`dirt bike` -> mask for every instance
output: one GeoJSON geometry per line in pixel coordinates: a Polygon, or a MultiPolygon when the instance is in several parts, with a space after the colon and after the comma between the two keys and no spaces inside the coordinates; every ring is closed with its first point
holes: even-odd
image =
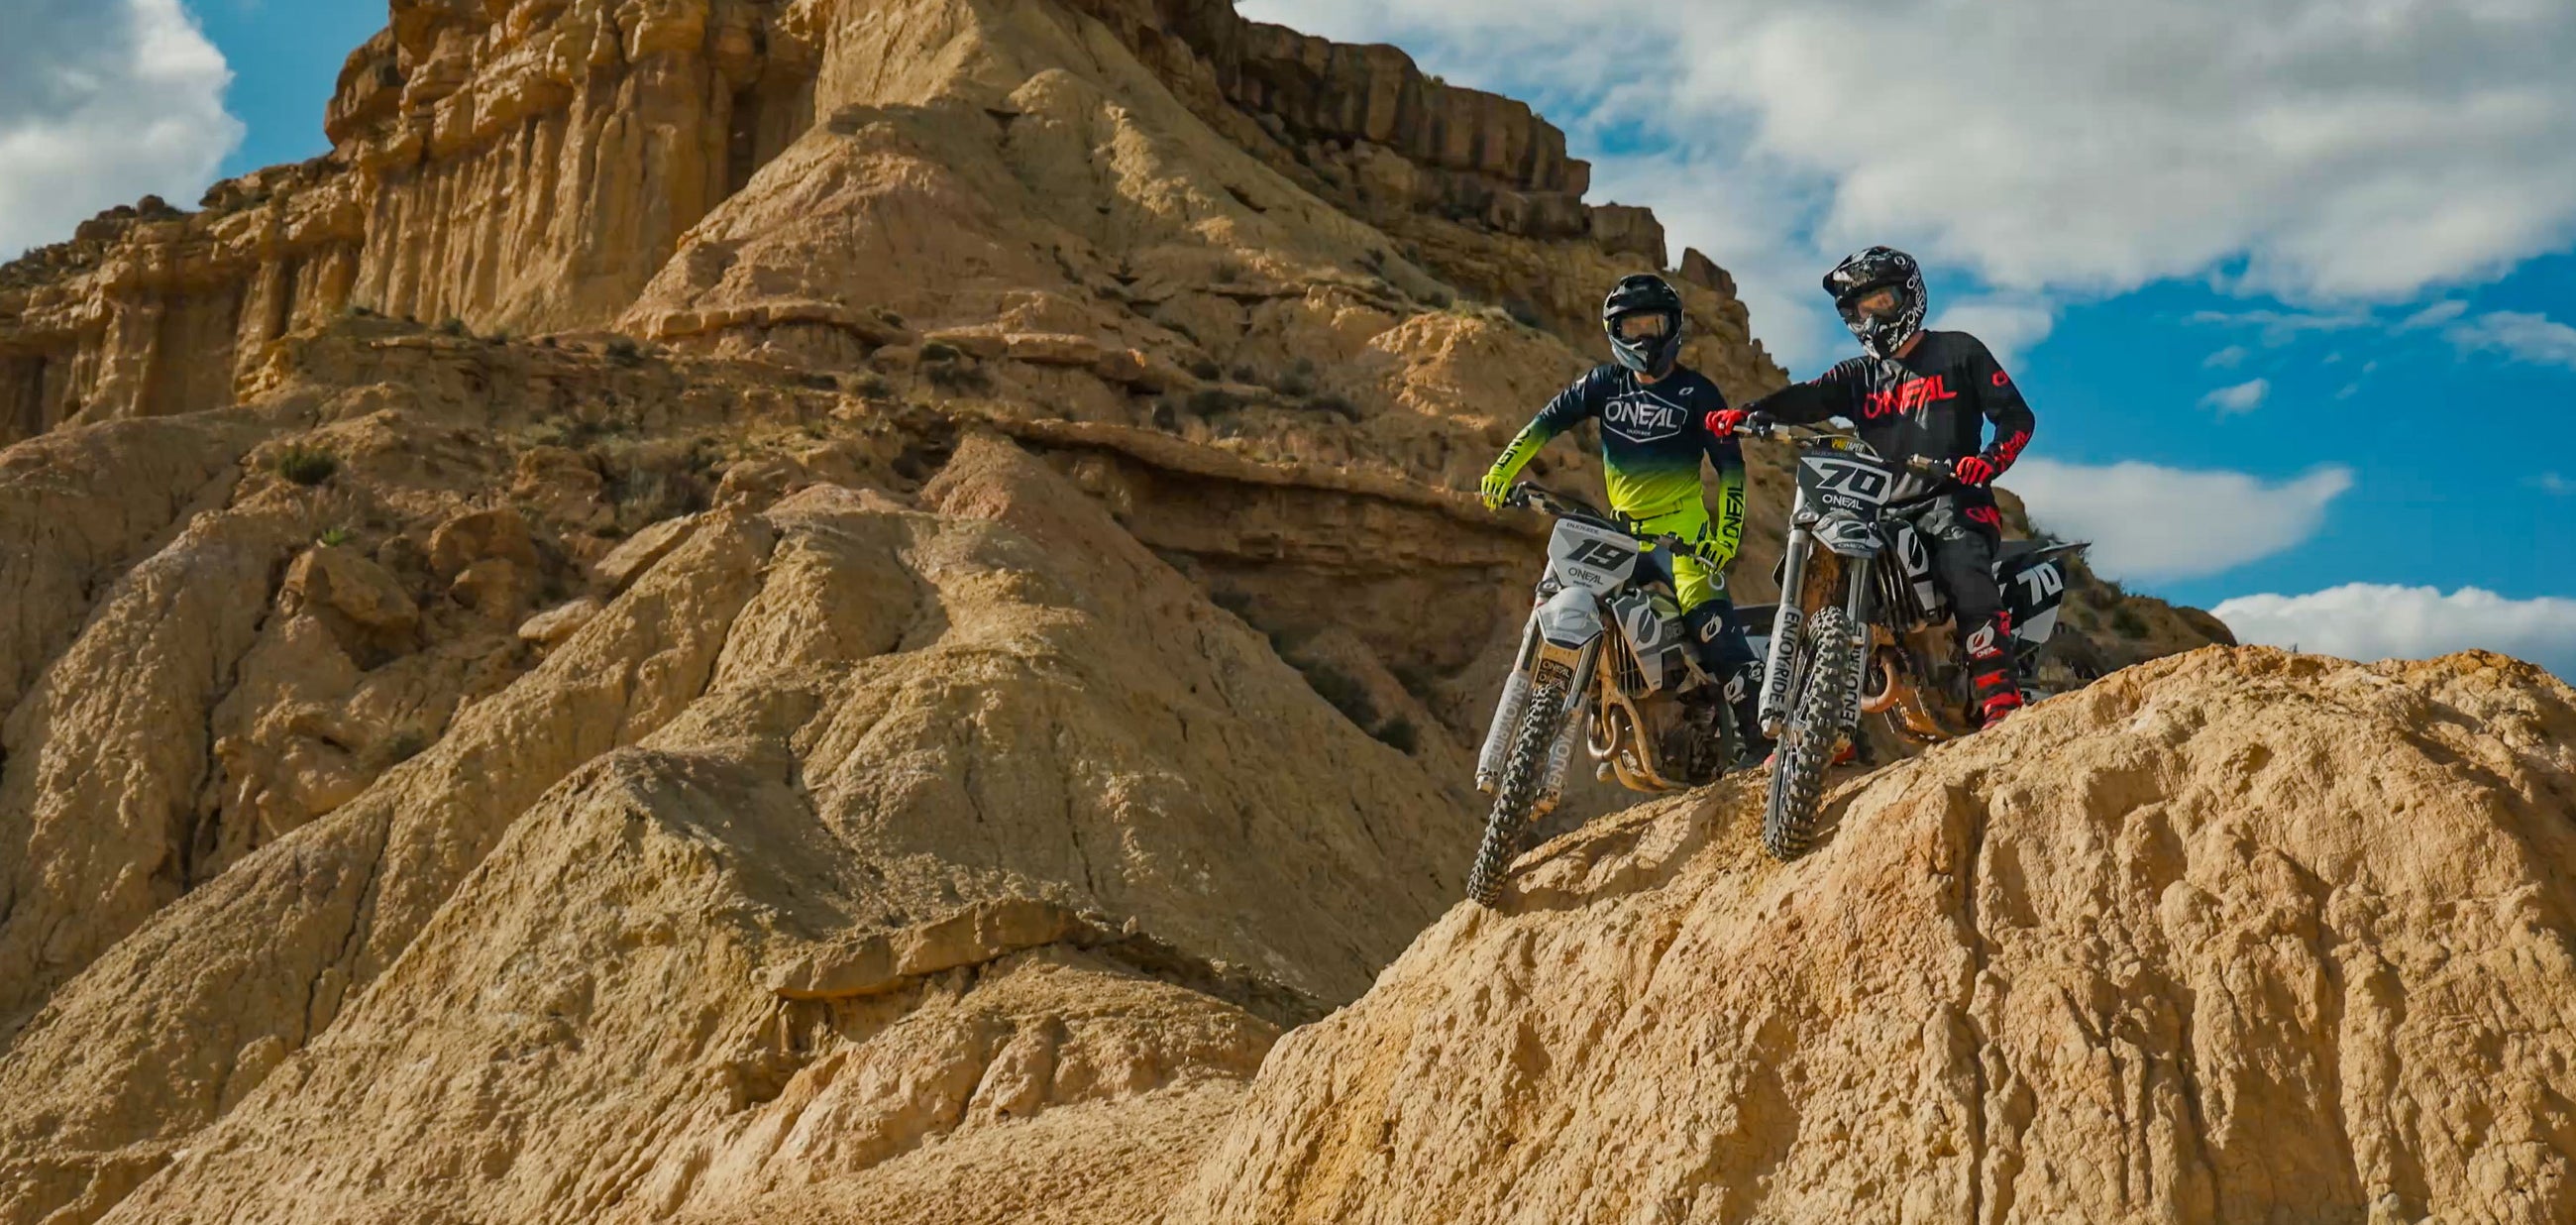
{"type": "MultiPolygon", "coordinates": [[[[1951,610],[1936,584],[1928,544],[1898,512],[1937,496],[1952,477],[1952,461],[1921,458],[1891,463],[1852,435],[1767,424],[1756,419],[1739,428],[1748,436],[1792,442],[1799,450],[1797,493],[1778,577],[1782,600],[1774,609],[1740,609],[1748,624],[1771,622],[1759,708],[1765,731],[1778,739],[1762,831],[1765,850],[1784,863],[1808,851],[1816,837],[1825,771],[1857,738],[1862,714],[1882,714],[1895,735],[1924,744],[1954,739],[1973,731],[1969,675],[1950,624],[1951,610]]],[[[1993,571],[2010,613],[2011,650],[2025,677],[2055,631],[2067,581],[2062,559],[2089,546],[2012,540],[1999,548],[1993,571]]]]}
{"type": "Polygon", "coordinates": [[[1721,684],[1705,671],[1686,631],[1675,594],[1669,557],[1695,547],[1673,534],[1643,536],[1578,501],[1523,482],[1506,497],[1506,505],[1540,510],[1555,517],[1545,573],[1477,767],[1477,787],[1495,799],[1468,881],[1468,896],[1491,907],[1528,827],[1556,806],[1577,737],[1583,738],[1599,777],[1645,793],[1671,792],[1712,781],[1741,753],[1742,741],[1721,684]]]}

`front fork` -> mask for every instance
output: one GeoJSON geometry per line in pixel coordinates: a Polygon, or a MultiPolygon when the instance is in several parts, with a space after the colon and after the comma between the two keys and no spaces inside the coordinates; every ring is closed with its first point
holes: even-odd
{"type": "Polygon", "coordinates": [[[1596,670],[1609,635],[1605,633],[1594,638],[1581,649],[1564,697],[1567,706],[1558,736],[1550,751],[1547,772],[1532,813],[1540,816],[1552,810],[1561,795],[1575,748],[1586,736],[1586,717],[1596,670]]]}
{"type": "Polygon", "coordinates": [[[1535,612],[1526,623],[1519,650],[1506,677],[1502,696],[1480,753],[1475,777],[1478,790],[1489,794],[1495,789],[1526,710],[1531,690],[1532,657],[1537,636],[1537,618],[1535,612]]]}
{"type": "MultiPolygon", "coordinates": [[[[1775,738],[1781,734],[1788,715],[1792,684],[1799,679],[1794,668],[1806,623],[1806,615],[1799,603],[1814,542],[1813,533],[1804,528],[1793,528],[1787,542],[1781,584],[1781,600],[1776,611],[1759,710],[1764,733],[1775,738]]],[[[1847,656],[1845,684],[1846,704],[1837,723],[1843,734],[1857,733],[1860,691],[1868,660],[1868,618],[1874,558],[1847,558],[1844,567],[1847,621],[1855,637],[1847,656]]]]}
{"type": "Polygon", "coordinates": [[[1870,661],[1871,641],[1869,628],[1870,598],[1875,589],[1872,574],[1876,558],[1849,558],[1846,565],[1847,586],[1846,621],[1854,638],[1846,654],[1843,708],[1837,721],[1838,737],[1858,738],[1861,691],[1870,661]]]}
{"type": "Polygon", "coordinates": [[[1765,735],[1775,738],[1781,733],[1787,715],[1793,667],[1804,628],[1805,614],[1798,601],[1803,587],[1813,536],[1805,527],[1794,527],[1786,540],[1779,600],[1772,629],[1759,705],[1759,718],[1765,735]]]}
{"type": "Polygon", "coordinates": [[[1571,671],[1564,698],[1568,708],[1558,737],[1551,749],[1533,816],[1550,810],[1561,793],[1575,746],[1585,733],[1584,717],[1607,632],[1595,636],[1576,652],[1549,644],[1539,637],[1537,616],[1533,615],[1525,628],[1523,640],[1480,755],[1476,778],[1479,791],[1493,792],[1527,715],[1533,689],[1532,674],[1551,660],[1571,671]]]}

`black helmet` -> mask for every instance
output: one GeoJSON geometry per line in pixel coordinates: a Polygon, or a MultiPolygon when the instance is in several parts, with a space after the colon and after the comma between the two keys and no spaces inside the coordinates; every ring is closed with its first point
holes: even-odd
{"type": "Polygon", "coordinates": [[[1884,246],[1875,246],[1846,258],[1823,278],[1823,287],[1834,299],[1845,324],[1872,357],[1891,358],[1922,326],[1926,311],[1927,294],[1920,266],[1909,254],[1884,246]],[[1857,309],[1858,300],[1881,288],[1895,289],[1898,299],[1895,311],[1862,316],[1857,309]]]}
{"type": "Polygon", "coordinates": [[[1640,274],[1623,278],[1604,300],[1602,322],[1618,364],[1638,373],[1659,378],[1673,369],[1684,340],[1684,307],[1680,295],[1660,276],[1640,274]],[[1641,328],[1646,334],[1623,335],[1623,320],[1658,316],[1665,321],[1659,332],[1641,328]]]}

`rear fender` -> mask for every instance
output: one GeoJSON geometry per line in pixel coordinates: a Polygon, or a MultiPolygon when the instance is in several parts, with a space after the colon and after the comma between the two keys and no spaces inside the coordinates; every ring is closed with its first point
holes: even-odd
{"type": "Polygon", "coordinates": [[[2046,643],[2054,633],[2065,596],[2066,578],[2062,562],[2052,558],[2021,565],[2002,579],[1999,585],[2010,616],[2015,638],[2035,646],[2046,643]]]}

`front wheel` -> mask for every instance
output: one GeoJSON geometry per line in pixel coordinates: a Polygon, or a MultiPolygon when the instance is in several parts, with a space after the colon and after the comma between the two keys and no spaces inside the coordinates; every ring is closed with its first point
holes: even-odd
{"type": "Polygon", "coordinates": [[[1852,653],[1857,649],[1846,612],[1838,607],[1821,610],[1807,628],[1807,641],[1814,645],[1790,698],[1789,712],[1778,742],[1763,825],[1765,850],[1780,862],[1789,862],[1811,850],[1819,822],[1825,774],[1839,745],[1852,671],[1852,653]]]}
{"type": "Polygon", "coordinates": [[[1466,884],[1469,899],[1488,908],[1494,906],[1546,778],[1552,751],[1560,735],[1567,712],[1566,687],[1562,680],[1539,684],[1531,694],[1518,734],[1495,790],[1495,802],[1466,884]]]}

